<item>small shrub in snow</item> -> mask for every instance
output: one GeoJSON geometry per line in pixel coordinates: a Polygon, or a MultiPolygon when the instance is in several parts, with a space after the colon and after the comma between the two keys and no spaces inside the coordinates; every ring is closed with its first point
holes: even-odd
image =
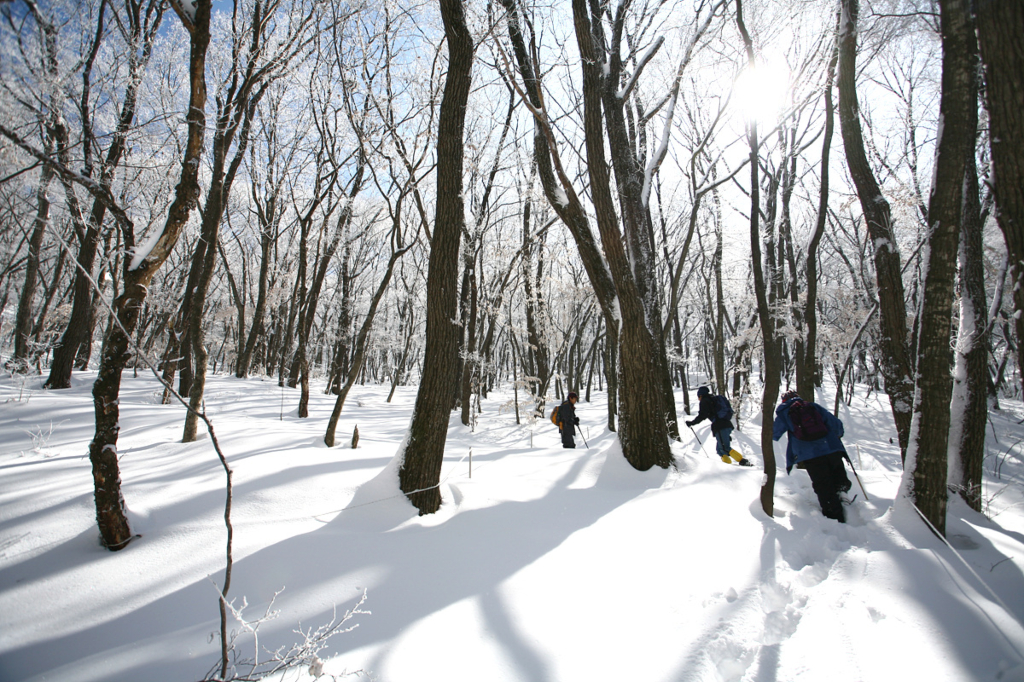
{"type": "Polygon", "coordinates": [[[232,614],[241,626],[241,630],[233,630],[228,646],[231,663],[227,676],[219,675],[222,666],[220,660],[208,671],[202,682],[243,682],[268,679],[291,670],[298,671],[304,669],[314,680],[326,677],[333,681],[343,677],[358,675],[366,675],[364,671],[345,672],[340,675],[325,675],[323,671],[324,661],[318,656],[333,636],[349,632],[358,627],[358,623],[348,624],[356,615],[371,614],[362,608],[366,600],[365,589],[358,602],[339,619],[335,613],[330,621],[316,628],[293,630],[301,638],[287,648],[283,647],[273,650],[262,648],[259,642],[259,629],[262,624],[275,619],[280,613],[273,608],[280,590],[274,596],[263,615],[253,620],[247,620],[244,614],[247,603],[243,596],[242,605],[236,608],[232,602],[227,604],[232,614]],[[237,647],[239,637],[247,633],[252,635],[253,658],[242,658],[237,647]]]}

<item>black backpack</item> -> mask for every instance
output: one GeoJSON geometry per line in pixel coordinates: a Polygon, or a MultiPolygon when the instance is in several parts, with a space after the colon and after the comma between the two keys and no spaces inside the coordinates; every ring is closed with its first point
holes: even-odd
{"type": "Polygon", "coordinates": [[[798,439],[804,441],[811,441],[818,440],[830,433],[818,408],[814,405],[798,398],[793,401],[789,408],[789,418],[793,426],[792,433],[798,439]]]}
{"type": "Polygon", "coordinates": [[[715,396],[714,395],[716,411],[715,415],[716,420],[731,420],[734,414],[734,412],[729,401],[725,396],[719,395],[715,396]]]}

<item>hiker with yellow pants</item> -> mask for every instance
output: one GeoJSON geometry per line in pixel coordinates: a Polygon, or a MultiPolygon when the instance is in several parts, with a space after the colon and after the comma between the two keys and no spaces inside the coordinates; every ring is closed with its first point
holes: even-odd
{"type": "Polygon", "coordinates": [[[731,448],[731,434],[733,430],[732,418],[733,411],[727,397],[712,395],[708,386],[700,386],[697,391],[699,406],[697,417],[685,423],[690,428],[704,420],[708,420],[711,426],[711,430],[716,439],[716,450],[724,463],[730,464],[734,461],[741,466],[754,466],[742,454],[731,448]]]}

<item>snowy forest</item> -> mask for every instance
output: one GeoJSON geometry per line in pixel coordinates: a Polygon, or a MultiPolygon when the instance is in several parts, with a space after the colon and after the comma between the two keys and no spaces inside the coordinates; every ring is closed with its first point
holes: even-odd
{"type": "MultiPolygon", "coordinates": [[[[127,398],[142,380],[169,420],[144,431],[155,445],[201,443],[224,492],[214,679],[256,679],[238,672],[232,617],[244,623],[229,593],[232,565],[232,459],[259,435],[219,436],[245,411],[226,412],[225,393],[313,435],[318,456],[328,460],[390,433],[380,495],[392,489],[418,519],[450,506],[441,471],[486,433],[489,413],[533,434],[570,392],[578,392],[592,440],[624,464],[622,481],[687,470],[681,447],[705,436],[684,426],[697,412],[695,389],[730,397],[747,455],[755,460],[748,497],[766,520],[791,516],[771,427],[782,393],[792,390],[840,415],[876,404],[871,427],[857,431],[890,449],[895,470],[890,498],[904,501],[936,541],[953,536],[963,514],[992,514],[988,475],[994,438],[999,454],[1022,463],[1018,434],[1024,396],[1024,4],[1015,0],[5,0],[0,2],[0,443],[16,450],[14,411],[33,404],[51,430],[77,395],[75,452],[88,487],[92,544],[113,559],[146,542],[126,489],[127,398]],[[358,420],[366,401],[404,407],[381,421],[358,420]]],[[[719,665],[716,674],[692,679],[775,679],[719,665]]],[[[306,637],[307,649],[281,663],[303,662],[327,635],[306,637]]],[[[1009,610],[1018,630],[1024,610],[1019,595],[1009,610]]],[[[1019,658],[1024,638],[1003,634],[1019,658]]]]}

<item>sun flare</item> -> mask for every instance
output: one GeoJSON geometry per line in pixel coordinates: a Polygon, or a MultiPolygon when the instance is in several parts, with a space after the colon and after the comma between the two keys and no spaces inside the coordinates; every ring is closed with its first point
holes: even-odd
{"type": "Polygon", "coordinates": [[[744,68],[734,82],[732,96],[733,104],[747,122],[756,122],[759,126],[774,125],[784,111],[789,99],[790,83],[790,73],[785,64],[759,62],[752,66],[744,68]]]}

